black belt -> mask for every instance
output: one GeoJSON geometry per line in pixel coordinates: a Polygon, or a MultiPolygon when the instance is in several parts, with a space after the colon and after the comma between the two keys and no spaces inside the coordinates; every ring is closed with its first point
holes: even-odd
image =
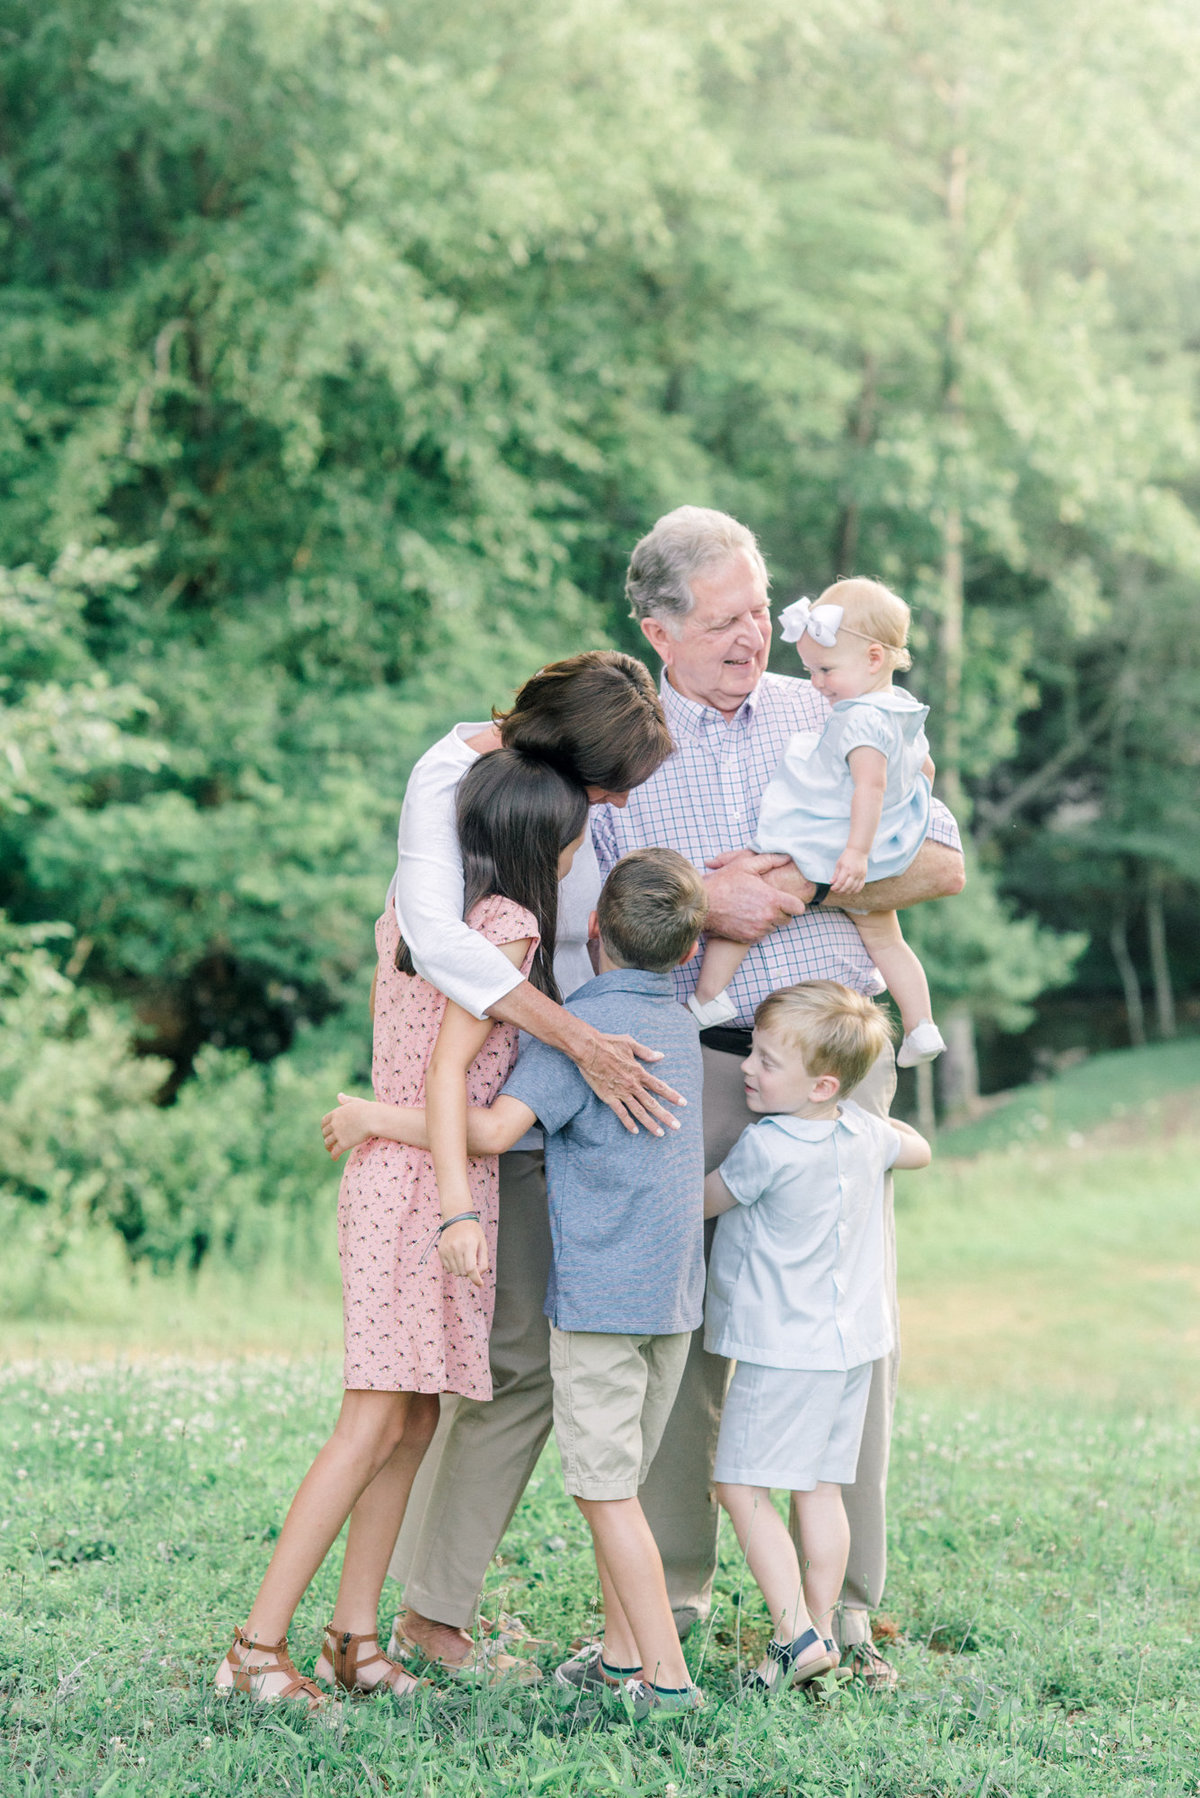
{"type": "Polygon", "coordinates": [[[710,1027],[700,1031],[699,1038],[702,1045],[713,1050],[735,1055],[744,1058],[749,1055],[752,1045],[752,1032],[750,1028],[723,1025],[710,1027]]]}

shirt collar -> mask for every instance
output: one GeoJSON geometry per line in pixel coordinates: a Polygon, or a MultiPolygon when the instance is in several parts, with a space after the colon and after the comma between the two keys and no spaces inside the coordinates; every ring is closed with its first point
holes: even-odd
{"type": "Polygon", "coordinates": [[[731,720],[718,710],[687,698],[677,691],[669,681],[665,667],[660,678],[660,692],[665,715],[673,740],[677,743],[683,740],[698,738],[708,731],[720,726],[745,727],[752,721],[762,686],[761,680],[743,702],[731,720]]]}
{"type": "Polygon", "coordinates": [[[836,1118],[810,1119],[797,1117],[789,1114],[770,1114],[762,1121],[774,1124],[786,1134],[804,1141],[814,1142],[827,1139],[841,1125],[853,1134],[860,1134],[864,1125],[856,1108],[843,1103],[836,1118]]]}
{"type": "MultiPolygon", "coordinates": [[[[631,968],[616,968],[595,976],[586,985],[587,993],[623,991],[656,996],[667,996],[675,1000],[674,970],[663,973],[631,968]]],[[[579,992],[570,997],[579,997],[579,992]]]]}

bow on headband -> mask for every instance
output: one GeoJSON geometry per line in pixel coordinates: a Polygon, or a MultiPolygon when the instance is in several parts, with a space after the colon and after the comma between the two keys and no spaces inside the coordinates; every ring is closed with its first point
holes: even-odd
{"type": "Polygon", "coordinates": [[[840,606],[828,604],[814,606],[806,596],[794,602],[782,611],[779,618],[784,641],[796,642],[807,633],[820,647],[831,648],[835,645],[845,610],[840,606]]]}

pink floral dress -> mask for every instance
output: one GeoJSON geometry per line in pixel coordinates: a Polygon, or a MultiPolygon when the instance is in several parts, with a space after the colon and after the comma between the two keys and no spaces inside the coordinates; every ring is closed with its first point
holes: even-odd
{"type": "MultiPolygon", "coordinates": [[[[482,1289],[444,1270],[435,1248],[422,1260],[442,1216],[430,1153],[374,1137],[358,1146],[350,1156],[341,1181],[338,1215],[343,1292],[346,1388],[427,1393],[453,1392],[475,1399],[491,1399],[488,1341],[493,1310],[498,1201],[498,1171],[496,1157],[472,1157],[468,1162],[471,1195],[487,1236],[490,1265],[482,1289]]],[[[423,1107],[426,1071],[446,1007],[446,997],[421,978],[398,973],[394,965],[400,930],[390,904],[375,926],[379,963],[374,1016],[373,1085],[379,1102],[423,1107]]],[[[483,1107],[495,1098],[515,1063],[518,1033],[514,1026],[497,1023],[467,1073],[468,1104],[483,1107]]],[[[495,944],[532,939],[520,972],[527,975],[539,934],[532,914],[508,899],[493,894],[475,904],[466,922],[495,944]]]]}

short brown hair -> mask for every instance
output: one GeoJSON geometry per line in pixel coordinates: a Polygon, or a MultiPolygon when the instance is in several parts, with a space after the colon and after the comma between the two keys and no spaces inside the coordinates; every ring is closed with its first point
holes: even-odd
{"type": "Polygon", "coordinates": [[[597,907],[600,936],[610,958],[621,966],[666,973],[684,959],[703,929],[709,904],[702,876],[684,857],[667,848],[651,847],[630,852],[615,865],[602,888],[597,907]]]}
{"type": "Polygon", "coordinates": [[[872,579],[854,577],[837,581],[822,592],[817,603],[839,605],[844,609],[843,626],[851,633],[879,643],[888,653],[888,659],[893,670],[903,671],[911,667],[911,656],[907,644],[911,613],[907,603],[883,584],[872,579]]]}
{"type": "Polygon", "coordinates": [[[800,1051],[807,1071],[814,1076],[832,1074],[838,1079],[842,1093],[847,1095],[864,1079],[880,1054],[894,1037],[891,1022],[869,997],[833,981],[816,981],[774,991],[759,1006],[755,1015],[755,1026],[776,1033],[789,1047],[800,1051]]]}
{"type": "Polygon", "coordinates": [[[642,784],[675,749],[653,680],[643,663],[620,651],[588,651],[546,666],[522,685],[509,712],[493,711],[503,744],[550,763],[580,785],[621,793],[642,784]]]}

